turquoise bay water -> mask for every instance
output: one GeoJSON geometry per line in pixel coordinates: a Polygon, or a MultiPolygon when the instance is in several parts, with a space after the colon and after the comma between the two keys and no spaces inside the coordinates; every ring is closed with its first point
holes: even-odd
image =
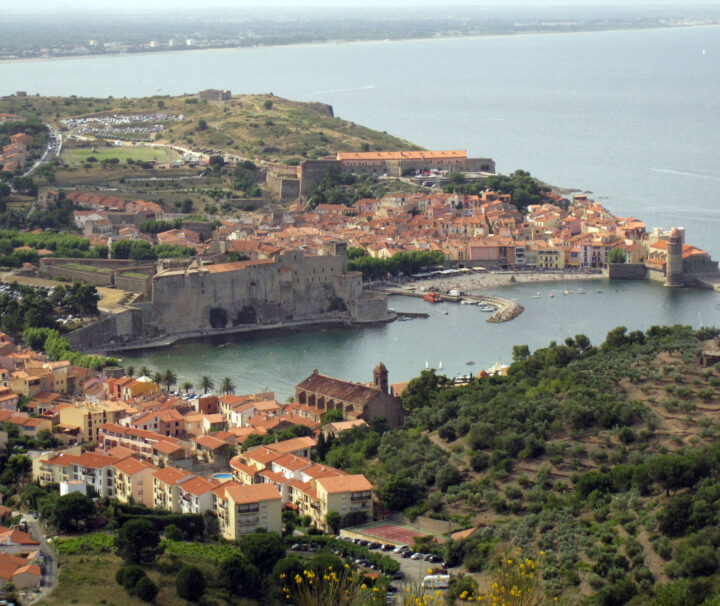
{"type": "MultiPolygon", "coordinates": [[[[407,139],[429,148],[466,148],[471,155],[492,155],[502,173],[522,167],[550,183],[592,191],[614,214],[643,218],[649,226],[686,226],[688,240],[720,258],[720,158],[715,150],[720,149],[720,27],[616,32],[319,45],[0,63],[0,95],[20,90],[60,95],[130,96],[192,92],[205,88],[230,88],[235,93],[271,92],[293,99],[332,103],[336,115],[407,139]]],[[[390,305],[402,310],[431,309],[432,318],[363,329],[314,331],[238,337],[233,346],[219,349],[216,343],[181,344],[164,351],[125,357],[127,363],[176,368],[181,380],[197,381],[199,375],[231,376],[242,392],[271,388],[283,399],[292,393],[292,387],[315,368],[333,375],[366,382],[379,359],[388,366],[392,381],[408,380],[429,363],[454,374],[509,360],[513,344],[528,343],[534,348],[582,332],[598,343],[612,327],[645,328],[653,324],[718,324],[717,294],[711,291],[676,291],[645,283],[605,284],[598,295],[596,281],[582,286],[588,294],[562,296],[556,285],[518,285],[498,290],[498,295],[517,298],[527,310],[513,322],[491,325],[475,307],[446,304],[438,308],[412,299],[393,300],[390,305]]]]}
{"type": "Polygon", "coordinates": [[[612,284],[603,279],[568,283],[573,294],[564,296],[557,283],[514,285],[487,292],[518,300],[525,308],[525,312],[511,322],[496,324],[486,323],[487,315],[474,306],[449,303],[434,305],[409,297],[390,297],[389,305],[400,311],[422,311],[431,313],[431,317],[367,328],[333,329],[236,336],[207,341],[182,343],[167,349],[130,355],[123,353],[123,364],[146,365],[156,369],[174,368],[182,381],[196,382],[205,373],[215,378],[216,385],[225,376],[232,376],[241,394],[274,389],[277,398],[283,400],[294,393],[294,386],[317,368],[322,373],[363,382],[372,381],[372,370],[379,360],[389,368],[391,382],[407,381],[427,366],[442,367],[446,374],[453,376],[490,367],[498,361],[510,363],[513,344],[527,343],[533,349],[582,333],[598,344],[611,328],[621,324],[633,329],[646,329],[655,324],[680,323],[697,327],[718,323],[720,312],[715,306],[719,299],[714,291],[682,291],[640,282],[612,284]]]}

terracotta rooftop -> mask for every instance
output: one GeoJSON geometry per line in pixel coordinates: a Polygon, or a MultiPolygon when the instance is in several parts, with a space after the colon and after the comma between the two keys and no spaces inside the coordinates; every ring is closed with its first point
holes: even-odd
{"type": "Polygon", "coordinates": [[[382,393],[378,390],[347,381],[323,375],[315,371],[312,375],[297,385],[296,389],[314,392],[334,399],[361,405],[365,405],[382,393]]]}
{"type": "Polygon", "coordinates": [[[355,475],[349,475],[329,477],[320,478],[316,480],[329,494],[348,492],[370,491],[374,488],[364,475],[359,474],[355,475]]]}

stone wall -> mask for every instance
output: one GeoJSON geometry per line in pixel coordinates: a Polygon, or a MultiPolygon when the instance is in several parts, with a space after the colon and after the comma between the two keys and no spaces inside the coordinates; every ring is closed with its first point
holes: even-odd
{"type": "Polygon", "coordinates": [[[331,169],[335,167],[340,168],[342,164],[338,160],[305,160],[301,163],[300,180],[300,195],[306,195],[314,185],[316,185],[326,177],[331,169]]]}
{"type": "Polygon", "coordinates": [[[139,277],[129,276],[122,272],[116,272],[114,279],[115,285],[118,289],[136,293],[142,295],[145,300],[150,300],[152,289],[152,275],[147,275],[141,278],[139,277]]]}
{"type": "Polygon", "coordinates": [[[387,301],[385,295],[375,295],[365,294],[362,298],[346,301],[347,308],[351,315],[352,321],[360,323],[377,322],[385,320],[388,316],[387,307],[387,301]]]}
{"type": "Polygon", "coordinates": [[[637,264],[609,263],[603,273],[611,280],[640,280],[648,278],[648,271],[644,264],[641,263],[637,264]]]}
{"type": "Polygon", "coordinates": [[[46,278],[65,279],[71,281],[78,281],[95,286],[112,286],[113,282],[113,273],[104,273],[88,271],[84,271],[66,268],[55,265],[41,266],[39,272],[40,276],[46,278]]]}
{"type": "Polygon", "coordinates": [[[134,340],[136,336],[143,333],[142,322],[142,315],[139,309],[132,308],[120,313],[103,316],[94,322],[81,328],[64,335],[70,344],[78,350],[103,350],[112,349],[112,345],[134,340]]]}

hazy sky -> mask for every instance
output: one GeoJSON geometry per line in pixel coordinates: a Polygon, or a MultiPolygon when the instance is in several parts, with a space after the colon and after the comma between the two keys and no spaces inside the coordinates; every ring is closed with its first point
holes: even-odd
{"type": "Polygon", "coordinates": [[[622,6],[649,6],[678,7],[703,5],[702,0],[526,0],[325,0],[209,0],[205,2],[194,0],[122,0],[118,3],[107,0],[25,0],[21,2],[14,2],[10,0],[0,0],[1,5],[0,13],[13,14],[33,12],[64,12],[85,11],[100,12],[153,11],[193,9],[216,7],[232,9],[274,7],[362,7],[374,6],[381,7],[416,8],[421,5],[438,9],[444,6],[491,6],[495,7],[513,5],[570,7],[611,5],[622,6]]]}

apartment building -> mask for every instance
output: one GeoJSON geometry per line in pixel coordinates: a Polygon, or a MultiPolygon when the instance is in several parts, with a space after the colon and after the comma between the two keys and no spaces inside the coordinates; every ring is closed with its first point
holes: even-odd
{"type": "Polygon", "coordinates": [[[122,502],[132,502],[153,508],[153,475],[158,469],[154,464],[130,456],[113,464],[115,496],[122,502]]]}
{"type": "Polygon", "coordinates": [[[180,492],[179,485],[183,482],[195,477],[190,472],[172,467],[166,467],[153,473],[153,508],[169,510],[174,512],[179,511],[179,506],[180,492]]]}
{"type": "Polygon", "coordinates": [[[92,489],[101,497],[115,497],[114,478],[114,464],[120,461],[117,457],[91,452],[76,454],[69,452],[60,453],[46,453],[33,460],[33,480],[42,485],[54,483],[78,481],[84,482],[87,487],[92,489]]]}
{"type": "Polygon", "coordinates": [[[60,410],[60,423],[65,426],[71,426],[78,427],[80,432],[79,438],[81,442],[92,442],[98,440],[101,426],[106,423],[116,423],[127,414],[126,405],[108,400],[95,402],[87,401],[74,403],[60,410]]]}
{"type": "Polygon", "coordinates": [[[237,540],[244,535],[252,533],[261,528],[269,532],[282,533],[282,502],[280,493],[272,486],[268,484],[243,485],[230,481],[213,490],[213,509],[217,514],[221,532],[223,537],[228,540],[237,540]]]}
{"type": "Polygon", "coordinates": [[[178,510],[180,513],[199,514],[213,510],[214,503],[213,496],[213,491],[218,485],[205,478],[199,477],[194,477],[178,484],[178,510]]]}

